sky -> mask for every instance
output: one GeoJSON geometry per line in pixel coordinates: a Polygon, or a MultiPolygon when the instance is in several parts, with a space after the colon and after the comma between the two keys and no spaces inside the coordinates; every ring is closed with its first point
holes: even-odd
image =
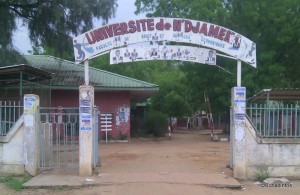
{"type": "MultiPolygon", "coordinates": [[[[135,0],[118,0],[118,7],[116,11],[116,17],[110,20],[109,19],[109,23],[114,23],[124,21],[126,21],[130,19],[136,19],[145,17],[145,14],[135,15],[134,12],[136,9],[135,4],[134,6],[135,0]]],[[[15,47],[17,47],[22,54],[28,54],[28,50],[32,50],[32,49],[29,38],[28,31],[26,26],[22,26],[22,24],[21,20],[19,21],[18,22],[18,28],[15,32],[13,38],[13,43],[15,47]]],[[[101,21],[96,21],[95,19],[94,23],[94,27],[102,26],[101,25],[101,21]]]]}

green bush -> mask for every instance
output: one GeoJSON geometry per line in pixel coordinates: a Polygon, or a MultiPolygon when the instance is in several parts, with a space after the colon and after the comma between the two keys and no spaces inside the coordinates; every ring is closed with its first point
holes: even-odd
{"type": "Polygon", "coordinates": [[[145,133],[144,128],[141,127],[140,129],[136,129],[132,130],[131,128],[131,137],[135,138],[144,137],[145,135],[145,133]]]}
{"type": "Polygon", "coordinates": [[[119,135],[119,139],[122,140],[127,140],[128,137],[126,133],[122,133],[120,130],[119,135]]]}
{"type": "Polygon", "coordinates": [[[158,111],[152,110],[148,112],[147,112],[145,116],[145,121],[144,119],[143,128],[146,130],[144,131],[152,134],[156,137],[164,137],[167,129],[168,124],[168,120],[166,116],[162,113],[158,111]]]}
{"type": "Polygon", "coordinates": [[[265,170],[259,169],[256,173],[254,177],[256,178],[254,179],[260,182],[262,182],[266,179],[271,177],[269,176],[271,176],[269,171],[265,170]]]}

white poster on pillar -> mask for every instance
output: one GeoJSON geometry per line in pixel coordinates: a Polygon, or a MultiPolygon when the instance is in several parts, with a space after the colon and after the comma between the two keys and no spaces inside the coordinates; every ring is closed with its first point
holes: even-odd
{"type": "Polygon", "coordinates": [[[244,87],[234,87],[233,94],[233,120],[234,124],[235,140],[243,140],[245,135],[245,123],[246,105],[246,88],[244,87]]]}
{"type": "Polygon", "coordinates": [[[238,140],[242,140],[244,139],[245,129],[244,131],[245,127],[245,121],[235,121],[234,126],[235,124],[235,139],[238,140]]]}

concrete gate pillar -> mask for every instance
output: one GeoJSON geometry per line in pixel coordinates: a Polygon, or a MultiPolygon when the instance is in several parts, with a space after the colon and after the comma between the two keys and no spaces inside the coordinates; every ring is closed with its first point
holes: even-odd
{"type": "Polygon", "coordinates": [[[233,88],[232,89],[232,111],[233,121],[232,119],[233,125],[232,124],[233,132],[232,130],[233,136],[232,135],[233,140],[231,140],[233,144],[232,150],[233,160],[233,175],[235,178],[246,179],[246,147],[245,142],[246,144],[245,137],[245,125],[246,103],[246,88],[244,87],[235,87],[233,88]]]}
{"type": "Polygon", "coordinates": [[[39,96],[32,94],[26,94],[24,97],[24,151],[24,161],[25,169],[30,175],[34,176],[37,174],[37,170],[39,165],[38,152],[38,131],[40,119],[39,112],[39,96]]]}
{"type": "Polygon", "coordinates": [[[94,137],[94,89],[92,86],[88,85],[84,85],[79,87],[79,123],[80,127],[79,132],[79,175],[82,176],[91,176],[92,174],[93,157],[94,153],[93,149],[94,137]]]}

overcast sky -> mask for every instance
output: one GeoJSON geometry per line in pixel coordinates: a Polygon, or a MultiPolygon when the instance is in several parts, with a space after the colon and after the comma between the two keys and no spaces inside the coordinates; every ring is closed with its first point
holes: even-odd
{"type": "MultiPolygon", "coordinates": [[[[135,0],[118,0],[118,7],[116,13],[116,17],[108,22],[112,23],[124,21],[135,18],[140,18],[145,17],[145,14],[137,15],[134,14],[135,9],[136,9],[134,5],[135,0]]],[[[32,49],[28,35],[28,32],[27,27],[22,27],[22,23],[20,22],[19,21],[18,28],[14,34],[13,40],[14,44],[14,46],[18,48],[22,54],[28,54],[28,50],[32,50],[32,49]]],[[[101,26],[101,22],[99,21],[95,21],[95,23],[94,27],[101,26]]]]}

